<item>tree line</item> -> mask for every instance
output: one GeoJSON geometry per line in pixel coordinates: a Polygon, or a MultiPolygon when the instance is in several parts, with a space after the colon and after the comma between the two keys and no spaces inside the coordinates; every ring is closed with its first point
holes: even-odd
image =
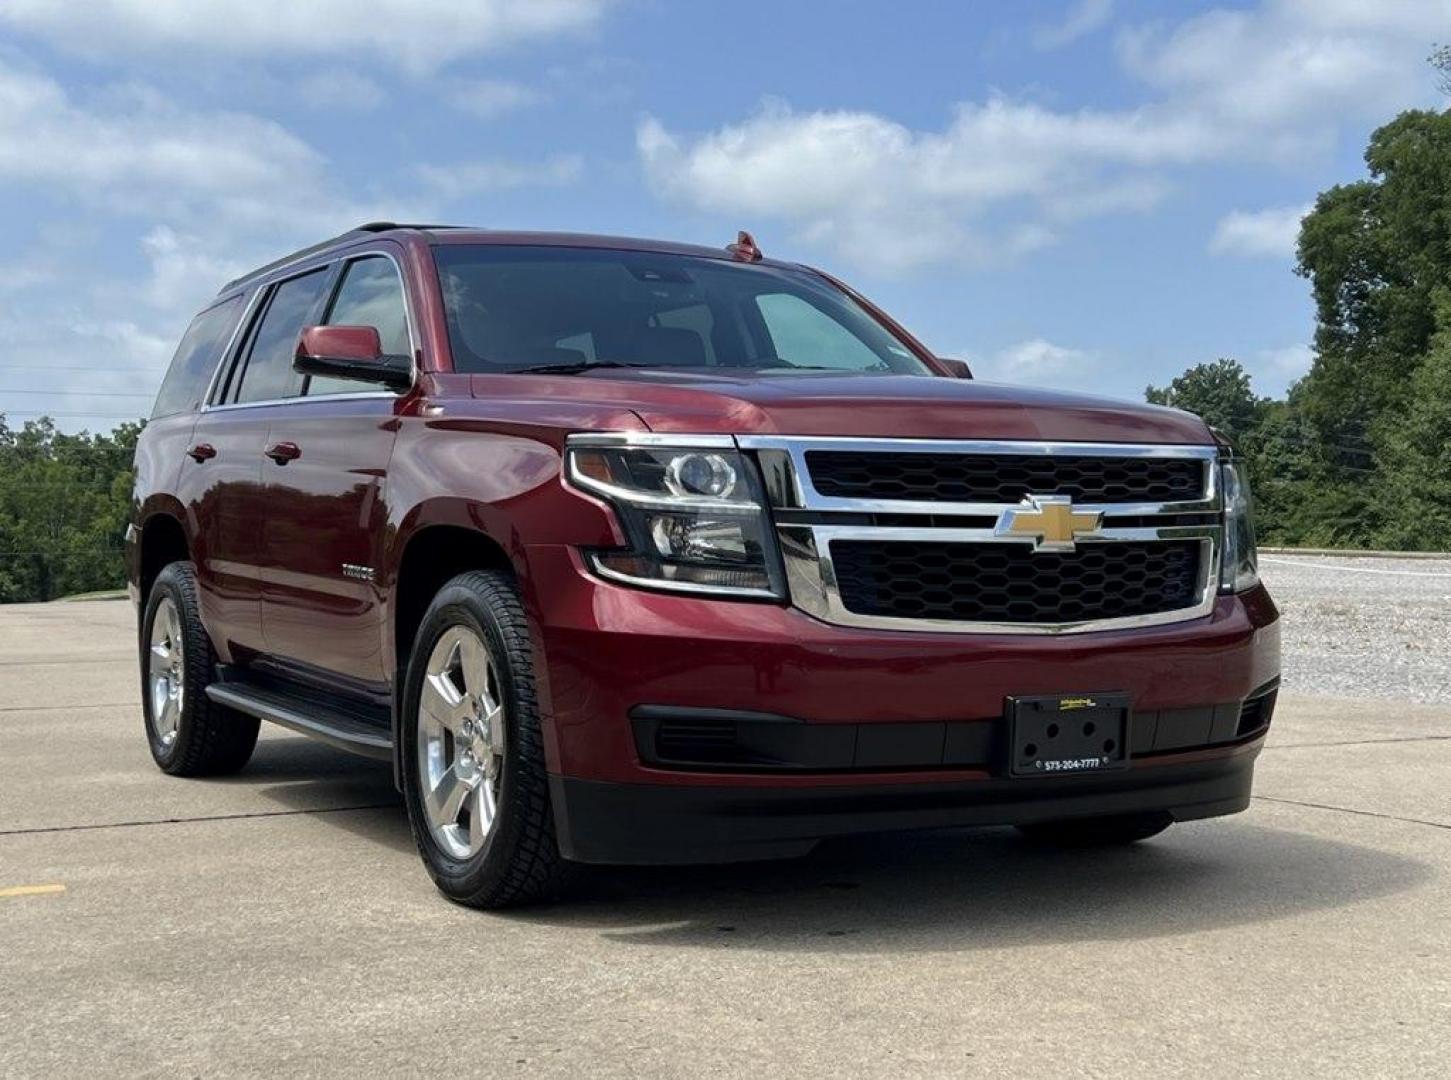
{"type": "Polygon", "coordinates": [[[124,582],[122,543],[131,503],[133,451],[142,422],[123,423],[108,435],[59,433],[50,419],[26,422],[20,429],[11,428],[0,413],[0,602],[39,601],[82,592],[119,588],[124,582]]]}
{"type": "Polygon", "coordinates": [[[1301,223],[1296,272],[1310,281],[1316,316],[1313,365],[1281,401],[1255,395],[1243,366],[1228,357],[1192,367],[1164,387],[1147,387],[1147,400],[1195,411],[1234,440],[1249,462],[1261,541],[1293,546],[1370,547],[1404,550],[1451,550],[1451,112],[1409,111],[1373,133],[1365,155],[1370,177],[1324,191],[1301,223]]]}

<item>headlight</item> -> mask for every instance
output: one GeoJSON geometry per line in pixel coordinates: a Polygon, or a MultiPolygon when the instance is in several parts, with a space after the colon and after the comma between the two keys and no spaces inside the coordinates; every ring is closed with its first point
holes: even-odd
{"type": "Polygon", "coordinates": [[[1254,533],[1250,492],[1245,465],[1242,461],[1230,460],[1220,464],[1224,504],[1224,546],[1220,576],[1220,589],[1225,592],[1241,592],[1258,583],[1256,542],[1254,533]]]}
{"type": "Polygon", "coordinates": [[[588,436],[571,440],[566,450],[567,476],[573,485],[606,498],[615,509],[630,545],[626,550],[587,552],[590,567],[602,576],[635,585],[678,591],[778,599],[784,597],[779,562],[765,507],[761,483],[753,464],[724,440],[701,440],[702,446],[603,444],[588,436]]]}

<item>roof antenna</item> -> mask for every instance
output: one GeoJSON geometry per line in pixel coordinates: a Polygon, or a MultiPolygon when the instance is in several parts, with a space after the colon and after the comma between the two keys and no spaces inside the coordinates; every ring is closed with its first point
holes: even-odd
{"type": "Polygon", "coordinates": [[[759,262],[763,256],[750,232],[740,230],[736,242],[726,245],[726,249],[736,260],[751,262],[759,262]]]}

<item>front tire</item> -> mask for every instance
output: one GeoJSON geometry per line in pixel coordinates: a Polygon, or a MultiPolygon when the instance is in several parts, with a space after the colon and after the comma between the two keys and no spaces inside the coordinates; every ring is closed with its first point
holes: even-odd
{"type": "Polygon", "coordinates": [[[1105,817],[1073,819],[1019,826],[1019,832],[1034,842],[1055,847],[1080,848],[1123,846],[1148,839],[1165,831],[1174,820],[1168,812],[1156,812],[1105,817]]]}
{"type": "Polygon", "coordinates": [[[176,776],[224,775],[240,770],[251,757],[258,735],[260,721],[210,701],[205,691],[213,676],[217,662],[212,642],[201,621],[196,595],[195,572],[191,562],[176,562],[164,567],[152,586],[139,628],[143,711],[148,742],[153,759],[164,772],[176,776]]]}
{"type": "Polygon", "coordinates": [[[416,845],[437,888],[453,901],[477,908],[500,908],[547,899],[557,891],[566,865],[558,851],[549,797],[529,635],[522,605],[511,577],[499,572],[473,571],[454,577],[434,598],[414,640],[404,688],[401,743],[405,800],[416,845]]]}

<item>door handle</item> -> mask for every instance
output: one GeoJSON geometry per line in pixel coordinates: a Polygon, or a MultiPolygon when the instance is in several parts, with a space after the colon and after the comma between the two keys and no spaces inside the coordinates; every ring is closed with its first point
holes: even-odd
{"type": "Polygon", "coordinates": [[[209,443],[199,443],[186,450],[187,455],[193,458],[196,462],[201,463],[215,457],[217,453],[216,449],[209,443]]]}
{"type": "Polygon", "coordinates": [[[265,455],[270,458],[279,465],[284,465],[301,456],[301,450],[295,443],[288,441],[283,441],[268,447],[265,451],[265,455]]]}

